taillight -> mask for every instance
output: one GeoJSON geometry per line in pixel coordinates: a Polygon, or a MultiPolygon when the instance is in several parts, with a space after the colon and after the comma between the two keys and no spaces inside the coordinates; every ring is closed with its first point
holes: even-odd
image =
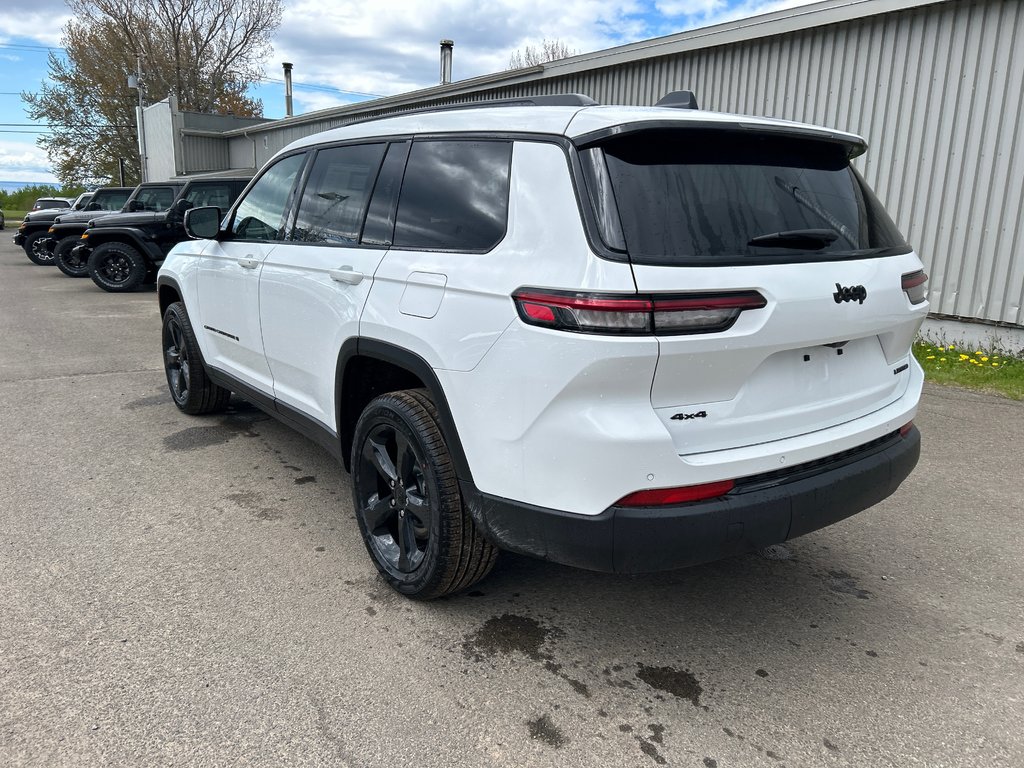
{"type": "Polygon", "coordinates": [[[727,480],[704,484],[680,487],[642,490],[629,494],[618,501],[614,506],[625,507],[648,507],[663,506],[705,500],[722,496],[734,488],[734,481],[727,480]]]}
{"type": "Polygon", "coordinates": [[[902,288],[911,303],[916,304],[922,303],[926,298],[927,294],[926,289],[927,275],[922,269],[914,272],[902,275],[902,288]]]}
{"type": "Polygon", "coordinates": [[[757,291],[747,291],[682,295],[628,295],[576,293],[524,288],[515,292],[512,297],[520,317],[527,324],[559,330],[587,333],[632,335],[705,333],[723,331],[732,326],[743,310],[764,308],[767,300],[757,291]]]}
{"type": "Polygon", "coordinates": [[[902,426],[899,431],[901,437],[906,437],[910,433],[914,426],[913,420],[902,426]]]}

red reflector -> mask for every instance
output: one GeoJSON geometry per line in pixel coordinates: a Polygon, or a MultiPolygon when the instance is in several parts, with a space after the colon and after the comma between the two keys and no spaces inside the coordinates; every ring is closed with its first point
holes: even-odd
{"type": "Polygon", "coordinates": [[[726,480],[706,484],[672,488],[652,489],[639,491],[629,494],[618,501],[614,506],[635,507],[642,507],[661,506],[684,503],[708,499],[723,496],[734,488],[734,480],[726,480]]]}
{"type": "Polygon", "coordinates": [[[555,322],[555,317],[554,313],[549,307],[537,304],[529,303],[524,302],[522,306],[527,315],[533,319],[544,322],[555,322]]]}
{"type": "Polygon", "coordinates": [[[922,269],[915,272],[902,275],[902,287],[904,291],[924,284],[928,279],[927,275],[922,269]]]}
{"type": "Polygon", "coordinates": [[[904,425],[899,430],[901,437],[905,437],[909,434],[912,429],[914,425],[913,420],[904,425]]]}

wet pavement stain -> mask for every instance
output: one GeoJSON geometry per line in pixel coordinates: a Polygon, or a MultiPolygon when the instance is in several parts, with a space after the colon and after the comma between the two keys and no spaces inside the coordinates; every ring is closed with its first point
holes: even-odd
{"type": "Polygon", "coordinates": [[[1024,642],[1023,642],[1016,644],[1016,652],[1024,654],[1024,642]]]}
{"type": "Polygon", "coordinates": [[[717,761],[710,757],[706,757],[703,759],[703,763],[706,768],[717,768],[717,761]]]}
{"type": "Polygon", "coordinates": [[[769,674],[766,670],[762,669],[758,669],[754,671],[756,675],[763,678],[768,678],[769,674]]]}
{"type": "Polygon", "coordinates": [[[662,744],[665,730],[665,726],[657,723],[650,723],[648,726],[652,733],[650,737],[651,741],[658,744],[662,744]]]}
{"type": "Polygon", "coordinates": [[[639,736],[635,737],[639,744],[641,751],[659,765],[663,765],[667,764],[667,760],[660,753],[655,745],[651,741],[639,736]]]}
{"type": "Polygon", "coordinates": [[[857,584],[857,580],[848,573],[841,571],[835,571],[831,570],[827,572],[829,577],[828,587],[831,591],[842,594],[848,594],[853,595],[860,599],[868,599],[874,595],[871,591],[860,588],[857,584]]]}
{"type": "Polygon", "coordinates": [[[316,483],[316,477],[311,475],[307,475],[293,479],[293,483],[297,485],[301,485],[309,483],[316,483]]]}
{"type": "Polygon", "coordinates": [[[137,410],[143,408],[174,404],[170,394],[165,392],[161,394],[140,398],[126,403],[121,406],[123,410],[137,410]]]}
{"type": "Polygon", "coordinates": [[[555,748],[560,748],[566,744],[568,740],[557,726],[555,726],[548,715],[544,714],[537,718],[527,722],[529,733],[532,739],[541,741],[555,748]]]}
{"type": "Polygon", "coordinates": [[[591,693],[588,686],[580,681],[573,678],[562,671],[562,665],[549,660],[545,662],[545,668],[568,683],[573,689],[577,693],[586,698],[591,698],[591,693]]]}
{"type": "Polygon", "coordinates": [[[168,435],[163,438],[164,447],[168,450],[186,452],[224,443],[230,441],[234,435],[231,431],[226,430],[219,426],[211,426],[209,427],[190,427],[168,435]]]}
{"type": "Polygon", "coordinates": [[[703,692],[701,685],[694,675],[688,670],[681,670],[671,667],[652,667],[637,662],[638,671],[636,677],[646,683],[653,688],[666,692],[678,698],[688,700],[696,707],[700,707],[700,696],[703,692]]]}
{"type": "Polygon", "coordinates": [[[366,606],[365,610],[368,615],[372,617],[377,615],[377,610],[371,606],[366,606]]]}
{"type": "Polygon", "coordinates": [[[254,518],[260,521],[270,521],[282,519],[282,514],[273,508],[265,506],[265,499],[261,494],[251,491],[241,491],[226,495],[225,498],[252,514],[254,518]]]}
{"type": "Polygon", "coordinates": [[[823,738],[823,745],[831,751],[839,752],[840,750],[838,746],[832,742],[827,738],[823,738]]]}
{"type": "Polygon", "coordinates": [[[549,638],[561,636],[561,630],[544,625],[532,618],[507,613],[489,619],[476,631],[465,637],[462,647],[465,658],[481,661],[500,655],[508,655],[519,653],[534,661],[550,660],[550,654],[542,653],[542,648],[549,638]]]}

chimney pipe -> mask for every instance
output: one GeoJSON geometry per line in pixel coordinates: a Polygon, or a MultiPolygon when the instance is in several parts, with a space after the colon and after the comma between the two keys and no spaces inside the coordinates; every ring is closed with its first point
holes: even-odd
{"type": "Polygon", "coordinates": [[[444,39],[440,41],[440,84],[446,84],[451,83],[452,77],[452,63],[454,42],[452,40],[444,39]]]}
{"type": "Polygon", "coordinates": [[[285,91],[286,113],[289,117],[293,115],[292,84],[292,63],[284,62],[283,65],[285,85],[285,91]]]}

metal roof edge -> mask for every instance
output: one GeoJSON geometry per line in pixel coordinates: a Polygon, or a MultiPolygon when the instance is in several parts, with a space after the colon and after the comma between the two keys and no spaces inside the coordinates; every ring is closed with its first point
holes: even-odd
{"type": "Polygon", "coordinates": [[[532,76],[543,75],[544,64],[535,66],[487,74],[468,79],[377,99],[332,107],[291,117],[282,118],[257,125],[226,131],[219,135],[227,138],[235,137],[327,119],[355,117],[367,112],[375,112],[380,110],[435,98],[444,98],[474,91],[481,87],[495,83],[503,83],[534,79],[532,76]]]}
{"type": "Polygon", "coordinates": [[[641,59],[669,55],[761,38],[929,5],[941,4],[952,0],[825,0],[817,3],[774,11],[756,16],[749,17],[584,54],[544,64],[543,78],[561,77],[583,71],[628,63],[641,59]]]}

